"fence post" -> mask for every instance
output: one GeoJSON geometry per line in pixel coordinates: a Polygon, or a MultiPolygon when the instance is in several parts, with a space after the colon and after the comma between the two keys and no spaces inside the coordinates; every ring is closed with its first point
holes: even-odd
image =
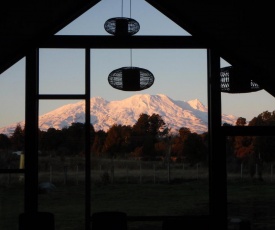
{"type": "Polygon", "coordinates": [[[140,185],[142,182],[142,171],[141,162],[140,165],[140,185]]]}
{"type": "Polygon", "coordinates": [[[170,159],[168,157],[168,183],[170,183],[170,159]]]}
{"type": "Polygon", "coordinates": [[[52,184],[52,165],[50,165],[50,181],[52,184]]]}
{"type": "Polygon", "coordinates": [[[197,163],[197,179],[199,179],[199,163],[197,163]]]}
{"type": "Polygon", "coordinates": [[[241,163],[241,179],[243,179],[243,163],[241,163]]]}
{"type": "Polygon", "coordinates": [[[111,165],[111,179],[113,185],[114,182],[114,160],[112,156],[111,165]]]}
{"type": "Polygon", "coordinates": [[[255,166],[256,170],[256,177],[259,177],[258,172],[258,165],[257,162],[255,166]]]}
{"type": "Polygon", "coordinates": [[[68,167],[67,169],[68,166],[64,166],[64,183],[66,186],[67,180],[67,171],[68,167]]]}
{"type": "Polygon", "coordinates": [[[78,177],[79,168],[77,164],[76,167],[76,184],[78,185],[79,184],[78,177]]]}
{"type": "Polygon", "coordinates": [[[271,164],[271,181],[273,181],[273,164],[271,164]]]}
{"type": "Polygon", "coordinates": [[[129,174],[128,166],[126,164],[126,180],[128,184],[129,182],[129,178],[127,177],[129,177],[128,173],[129,174]]]}
{"type": "Polygon", "coordinates": [[[156,167],[154,163],[153,167],[154,171],[154,184],[156,184],[156,167]]]}

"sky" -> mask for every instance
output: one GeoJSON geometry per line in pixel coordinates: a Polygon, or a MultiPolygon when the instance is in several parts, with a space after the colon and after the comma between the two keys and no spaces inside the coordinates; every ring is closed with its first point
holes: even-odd
{"type": "MultiPolygon", "coordinates": [[[[121,100],[136,94],[164,94],[175,100],[185,101],[198,99],[207,107],[207,62],[205,49],[97,49],[91,49],[91,97],[99,96],[109,101],[121,100]],[[153,86],[148,89],[136,92],[127,92],[118,90],[111,87],[108,82],[108,76],[113,70],[131,65],[132,59],[132,66],[148,69],[156,77],[153,86]]],[[[118,17],[131,17],[140,23],[140,31],[134,36],[143,35],[191,35],[149,4],[143,0],[103,0],[57,33],[56,35],[105,35],[112,36],[105,31],[104,24],[109,18],[118,17]]],[[[84,93],[84,49],[39,49],[39,94],[71,94],[84,93]]],[[[23,121],[25,116],[25,57],[0,75],[0,127],[23,121]]],[[[270,94],[262,90],[257,92],[241,94],[232,94],[222,93],[222,113],[243,117],[248,121],[263,112],[275,110],[274,99],[270,94]]],[[[70,100],[40,100],[39,105],[39,111],[40,115],[51,111],[65,104],[77,102],[70,100]]],[[[221,67],[231,65],[221,58],[221,67]]]]}

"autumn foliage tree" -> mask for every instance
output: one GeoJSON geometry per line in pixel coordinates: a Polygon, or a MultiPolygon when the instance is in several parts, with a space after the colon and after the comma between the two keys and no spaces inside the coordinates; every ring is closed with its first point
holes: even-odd
{"type": "Polygon", "coordinates": [[[174,138],[174,142],[172,151],[176,153],[175,154],[178,158],[179,159],[192,165],[198,163],[207,161],[207,147],[205,139],[205,135],[200,135],[196,133],[192,133],[190,129],[186,127],[183,127],[179,129],[179,135],[175,137],[174,138]]]}
{"type": "Polygon", "coordinates": [[[103,151],[109,153],[110,156],[113,157],[117,156],[118,153],[124,153],[130,150],[129,149],[128,147],[130,143],[129,144],[129,139],[131,135],[131,128],[130,126],[120,125],[115,124],[111,126],[112,127],[108,130],[107,134],[103,149],[103,151]]]}
{"type": "Polygon", "coordinates": [[[155,113],[150,116],[150,115],[146,114],[142,113],[144,114],[140,114],[140,116],[136,123],[134,124],[132,132],[132,141],[134,142],[134,146],[135,150],[133,151],[138,151],[141,156],[143,157],[147,157],[151,158],[155,157],[156,154],[155,149],[155,144],[157,143],[158,139],[168,134],[169,130],[161,116],[155,113]]]}
{"type": "MultiPolygon", "coordinates": [[[[258,136],[254,137],[253,143],[254,145],[254,149],[257,154],[257,155],[261,157],[263,161],[269,162],[270,161],[274,161],[275,159],[274,150],[275,152],[275,136],[271,135],[267,133],[267,135],[265,136],[258,136]]],[[[271,112],[265,111],[256,117],[255,117],[249,122],[249,126],[275,126],[275,111],[271,112]]]]}

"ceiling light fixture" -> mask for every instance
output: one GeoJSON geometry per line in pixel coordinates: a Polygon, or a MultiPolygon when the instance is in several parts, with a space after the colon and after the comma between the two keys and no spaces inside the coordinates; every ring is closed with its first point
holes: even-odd
{"type": "Polygon", "coordinates": [[[248,75],[252,75],[252,73],[248,73],[244,68],[229,66],[221,68],[220,69],[220,82],[221,92],[230,93],[244,93],[255,92],[261,90],[260,86],[252,80],[251,80],[244,76],[250,74],[248,75]]]}
{"type": "MultiPolygon", "coordinates": [[[[131,66],[126,67],[122,67],[114,70],[109,74],[108,79],[109,84],[114,88],[119,90],[126,91],[140,91],[148,88],[152,86],[154,82],[154,76],[149,70],[137,67],[132,67],[132,49],[130,50],[131,62],[131,66]]],[[[123,0],[122,1],[122,17],[109,19],[105,22],[104,27],[107,32],[113,35],[123,37],[127,36],[131,36],[135,34],[139,31],[140,27],[138,22],[131,18],[131,0],[130,1],[130,18],[123,17],[123,0]]]]}

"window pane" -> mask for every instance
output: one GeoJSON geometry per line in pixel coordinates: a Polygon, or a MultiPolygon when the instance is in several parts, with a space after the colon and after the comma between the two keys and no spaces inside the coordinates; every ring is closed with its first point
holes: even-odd
{"type": "Polygon", "coordinates": [[[0,102],[1,106],[0,115],[0,169],[18,169],[20,166],[20,154],[23,153],[24,145],[24,136],[23,129],[24,131],[25,109],[25,58],[24,58],[3,73],[2,73],[0,77],[0,102]]]}
{"type": "Polygon", "coordinates": [[[19,214],[23,212],[24,212],[24,178],[23,174],[20,174],[15,173],[11,174],[1,174],[0,177],[1,184],[0,187],[0,229],[18,230],[18,222],[19,214]]]}
{"type": "MultiPolygon", "coordinates": [[[[270,112],[274,112],[274,105],[275,101],[273,96],[266,91],[262,89],[254,92],[244,93],[227,93],[221,92],[222,106],[222,113],[228,115],[234,115],[236,119],[242,117],[240,118],[245,118],[247,125],[251,121],[256,117],[266,111],[270,112]]],[[[221,67],[231,67],[230,64],[221,59],[221,67]]],[[[256,124],[250,123],[251,126],[258,125],[256,124]]],[[[240,84],[234,84],[238,86],[240,84]]],[[[224,122],[228,123],[227,121],[224,122]]]]}
{"type": "Polygon", "coordinates": [[[228,179],[227,183],[228,187],[228,215],[231,227],[238,225],[240,221],[251,223],[251,229],[272,229],[275,227],[274,214],[274,194],[275,190],[274,181],[274,156],[275,148],[274,144],[275,138],[274,136],[229,136],[227,139],[227,167],[228,179]]]}
{"type": "Polygon", "coordinates": [[[83,94],[85,91],[84,77],[85,78],[84,68],[85,62],[84,63],[85,58],[84,49],[40,49],[39,52],[40,56],[39,57],[39,94],[83,94]]]}
{"type": "MultiPolygon", "coordinates": [[[[184,107],[181,111],[191,109],[190,105],[185,107],[183,105],[188,101],[196,98],[203,104],[207,106],[207,79],[206,50],[200,50],[188,52],[182,50],[132,50],[133,66],[144,68],[152,72],[155,78],[154,84],[148,89],[138,92],[126,92],[112,88],[108,83],[108,76],[113,70],[130,64],[131,51],[126,49],[106,50],[91,50],[91,97],[101,97],[100,101],[102,106],[91,106],[92,122],[94,122],[95,134],[91,149],[92,153],[91,164],[92,183],[91,190],[91,209],[92,213],[100,211],[119,211],[126,212],[130,217],[153,216],[209,215],[208,153],[205,145],[207,141],[203,133],[208,131],[207,121],[205,125],[191,126],[189,122],[181,123],[186,118],[180,113],[174,116],[170,114],[175,120],[165,123],[171,128],[177,127],[171,137],[171,144],[168,140],[168,135],[155,138],[149,135],[133,133],[133,128],[141,113],[151,116],[154,110],[165,122],[169,113],[161,113],[163,107],[160,101],[154,106],[146,106],[150,101],[144,101],[143,106],[149,109],[143,111],[138,105],[141,99],[137,99],[134,104],[123,110],[118,106],[110,106],[119,101],[125,104],[130,103],[126,99],[139,95],[153,96],[159,94],[167,95],[175,103],[175,107],[184,107]],[[190,135],[184,149],[184,137],[179,134],[179,128],[191,128],[190,135]],[[99,126],[97,122],[102,107],[104,111],[104,121],[99,126]],[[190,153],[194,146],[199,146],[197,151],[190,153]],[[129,112],[125,120],[123,115],[125,110],[129,112]],[[135,108],[138,112],[136,116],[131,116],[136,113],[135,108]]],[[[132,229],[153,225],[161,230],[161,222],[129,221],[132,229]]],[[[200,118],[192,120],[192,124],[207,118],[207,110],[199,112],[200,118]]]]}
{"type": "MultiPolygon", "coordinates": [[[[82,123],[74,122],[70,125],[58,126],[66,123],[58,123],[56,119],[62,114],[55,111],[41,115],[39,119],[40,124],[39,153],[39,211],[45,211],[53,213],[55,217],[56,230],[69,229],[73,230],[77,229],[81,230],[85,228],[85,160],[84,153],[85,141],[84,124],[85,120],[82,123]],[[43,127],[42,123],[44,123],[47,116],[52,117],[47,121],[52,121],[54,122],[43,127]]],[[[49,106],[52,107],[51,103],[56,104],[56,100],[50,101],[40,101],[40,110],[45,111],[49,106]]],[[[70,116],[75,116],[75,110],[70,110],[67,106],[68,110],[63,110],[64,113],[70,113],[70,116]]],[[[83,104],[82,111],[85,119],[85,103],[83,104]]],[[[59,101],[59,103],[67,104],[67,101],[59,101]]]]}

